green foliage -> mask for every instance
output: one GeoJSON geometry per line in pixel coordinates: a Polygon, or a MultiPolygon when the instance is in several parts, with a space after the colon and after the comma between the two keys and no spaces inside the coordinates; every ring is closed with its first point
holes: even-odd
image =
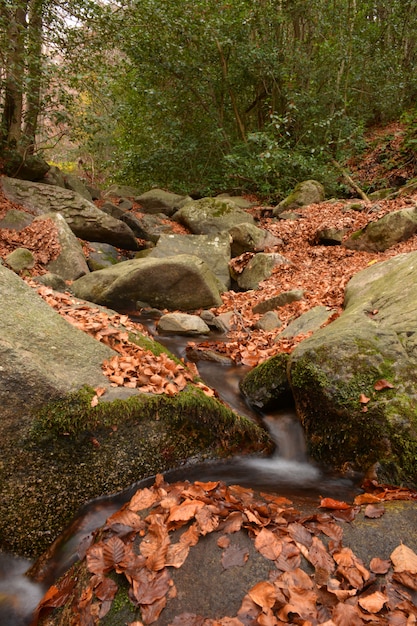
{"type": "Polygon", "coordinates": [[[61,6],[45,0],[43,18],[51,33],[50,46],[59,51],[63,62],[46,64],[51,79],[42,104],[59,133],[66,132],[85,157],[109,177],[147,189],[155,185],[176,191],[206,195],[221,190],[254,191],[277,200],[303,178],[318,178],[332,194],[338,191],[329,163],[331,156],[342,162],[352,149],[357,149],[364,127],[396,118],[414,102],[417,90],[415,30],[417,26],[417,8],[413,1],[366,0],[360,3],[299,0],[295,2],[236,0],[221,5],[215,0],[181,1],[143,0],[139,3],[99,4],[91,0],[61,6]]]}

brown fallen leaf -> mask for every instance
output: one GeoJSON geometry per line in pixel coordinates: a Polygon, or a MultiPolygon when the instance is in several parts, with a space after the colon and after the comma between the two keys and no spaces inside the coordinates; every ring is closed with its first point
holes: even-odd
{"type": "Polygon", "coordinates": [[[361,607],[370,613],[378,613],[388,601],[388,597],[383,593],[379,591],[377,591],[361,598],[360,597],[358,601],[361,607]]]}
{"type": "Polygon", "coordinates": [[[417,556],[415,552],[404,544],[400,544],[391,554],[390,557],[394,567],[394,572],[402,572],[406,571],[413,574],[417,574],[417,556]]]}
{"type": "Polygon", "coordinates": [[[338,510],[350,509],[351,507],[352,506],[342,501],[335,500],[331,498],[321,498],[319,507],[324,508],[338,510]]]}
{"type": "Polygon", "coordinates": [[[282,549],[282,543],[279,539],[271,530],[264,528],[263,527],[256,537],[255,542],[255,548],[266,558],[270,560],[276,560],[281,553],[282,549]]]}
{"type": "Polygon", "coordinates": [[[374,385],[374,390],[378,391],[386,389],[393,389],[394,385],[390,382],[384,379],[379,379],[381,380],[376,381],[374,385]]]}
{"type": "Polygon", "coordinates": [[[383,516],[385,512],[385,507],[381,504],[368,504],[365,508],[364,512],[364,516],[368,518],[375,519],[379,518],[383,516]]]}
{"type": "Polygon", "coordinates": [[[249,557],[249,551],[245,548],[243,548],[237,545],[229,545],[223,552],[221,560],[222,565],[225,570],[235,566],[240,567],[244,566],[249,557]]]}
{"type": "Polygon", "coordinates": [[[249,591],[248,594],[252,601],[254,602],[264,610],[272,608],[274,606],[276,598],[276,591],[274,585],[271,583],[266,581],[262,581],[253,586],[249,591]]]}
{"type": "Polygon", "coordinates": [[[391,566],[391,564],[390,560],[384,560],[377,557],[374,557],[370,562],[370,569],[373,573],[378,574],[386,574],[389,570],[391,566]]]}

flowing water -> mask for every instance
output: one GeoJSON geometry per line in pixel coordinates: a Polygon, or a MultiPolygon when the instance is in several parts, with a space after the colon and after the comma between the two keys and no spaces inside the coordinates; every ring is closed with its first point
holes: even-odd
{"type": "MultiPolygon", "coordinates": [[[[302,428],[293,407],[287,407],[261,417],[277,446],[275,452],[270,458],[238,457],[224,461],[215,461],[183,466],[165,473],[165,479],[169,482],[180,480],[220,480],[228,484],[237,484],[257,490],[276,493],[287,497],[305,509],[317,507],[320,495],[343,499],[351,499],[358,490],[349,480],[331,475],[311,462],[307,457],[302,428]]],[[[70,567],[77,557],[77,548],[82,540],[103,524],[107,518],[129,500],[137,489],[153,484],[153,477],[139,481],[121,493],[96,499],[83,507],[70,525],[53,544],[47,566],[42,572],[43,584],[32,581],[25,573],[32,563],[0,552],[0,626],[23,626],[30,623],[30,617],[46,587],[70,567]]],[[[222,399],[239,413],[259,421],[260,416],[247,406],[239,392],[239,380],[245,372],[244,368],[229,367],[211,362],[200,361],[197,366],[204,381],[216,390],[222,399]]],[[[184,356],[184,339],[176,337],[157,339],[178,356],[184,356]]]]}

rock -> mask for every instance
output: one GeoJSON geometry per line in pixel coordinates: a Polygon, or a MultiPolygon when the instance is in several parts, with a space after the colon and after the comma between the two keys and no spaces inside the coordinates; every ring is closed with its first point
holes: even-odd
{"type": "Polygon", "coordinates": [[[266,331],[271,331],[276,329],[283,325],[278,315],[273,311],[268,311],[256,322],[254,326],[256,329],[260,329],[266,331]]]}
{"type": "Polygon", "coordinates": [[[141,205],[141,210],[146,213],[160,213],[171,216],[186,203],[192,199],[188,196],[179,195],[160,189],[153,189],[135,197],[135,201],[141,205]]]}
{"type": "Polygon", "coordinates": [[[204,198],[200,200],[187,202],[175,215],[175,220],[185,225],[193,234],[207,234],[220,233],[221,231],[228,230],[234,226],[246,222],[254,225],[254,218],[229,200],[220,200],[213,198],[204,198]]]}
{"type": "Polygon", "coordinates": [[[64,176],[65,188],[69,189],[77,193],[90,202],[92,202],[93,199],[91,194],[84,182],[78,177],[74,175],[70,174],[65,174],[64,176]]]}
{"type": "Polygon", "coordinates": [[[126,211],[119,206],[109,201],[107,201],[102,204],[101,209],[103,212],[112,217],[116,219],[120,219],[124,216],[125,212],[126,211]]]}
{"type": "Polygon", "coordinates": [[[165,258],[182,254],[193,255],[203,260],[210,268],[224,286],[226,291],[230,286],[231,282],[229,270],[230,250],[230,235],[226,232],[217,234],[205,235],[189,235],[161,234],[156,245],[149,254],[147,258],[165,258]]]}
{"type": "Polygon", "coordinates": [[[89,245],[89,255],[87,260],[88,268],[92,271],[96,271],[114,265],[119,262],[127,260],[126,258],[121,256],[117,249],[109,244],[97,242],[91,242],[89,245]]]}
{"type": "Polygon", "coordinates": [[[210,330],[208,326],[199,316],[181,313],[170,313],[162,316],[159,320],[157,327],[158,332],[162,334],[191,335],[206,335],[210,333],[210,330]]]}
{"type": "Polygon", "coordinates": [[[120,198],[134,198],[140,194],[140,190],[138,188],[126,185],[118,185],[116,184],[109,187],[103,194],[104,197],[111,197],[119,199],[120,198]]]}
{"type": "Polygon", "coordinates": [[[283,243],[281,239],[275,237],[268,231],[261,229],[250,223],[245,222],[232,227],[229,231],[232,238],[231,251],[231,255],[234,257],[239,256],[245,252],[259,252],[269,248],[274,247],[283,243]]]}
{"type": "Polygon", "coordinates": [[[47,184],[58,186],[65,188],[65,178],[63,173],[59,167],[52,165],[48,171],[44,176],[41,181],[42,183],[47,184]]]}
{"type": "Polygon", "coordinates": [[[49,272],[38,277],[37,275],[34,279],[36,282],[47,287],[49,287],[55,291],[64,292],[68,290],[68,287],[64,279],[56,274],[49,272]]]}
{"type": "Polygon", "coordinates": [[[290,385],[288,381],[287,370],[289,355],[282,353],[270,358],[249,371],[240,381],[239,386],[241,392],[247,400],[249,404],[262,410],[269,408],[281,406],[286,403],[291,395],[290,385]]]}
{"type": "Polygon", "coordinates": [[[304,296],[304,291],[300,289],[288,290],[290,291],[283,292],[278,295],[258,303],[252,309],[254,313],[266,313],[267,311],[271,311],[277,308],[282,307],[292,302],[302,300],[304,296]]]}
{"type": "Polygon", "coordinates": [[[237,276],[236,280],[240,289],[245,290],[257,289],[261,281],[267,278],[272,274],[273,268],[277,265],[290,263],[286,258],[279,254],[275,253],[258,253],[249,261],[242,273],[237,276]]]}
{"type": "Polygon", "coordinates": [[[66,221],[60,213],[49,213],[36,217],[36,221],[48,219],[52,220],[57,227],[58,239],[61,249],[58,257],[52,261],[47,265],[47,269],[51,272],[59,276],[64,280],[75,280],[88,273],[89,269],[84,254],[81,244],[68,225],[66,221]]]}
{"type": "Polygon", "coordinates": [[[374,252],[381,252],[402,241],[405,241],[417,232],[417,207],[413,207],[396,211],[389,213],[375,222],[369,222],[365,228],[358,231],[352,235],[349,239],[344,242],[344,246],[350,249],[374,252]]]}
{"type": "Polygon", "coordinates": [[[1,326],[0,343],[2,374],[0,381],[0,406],[6,406],[12,402],[17,406],[21,404],[27,408],[44,402],[48,399],[81,387],[85,384],[96,386],[104,386],[108,382],[101,370],[101,361],[115,354],[112,350],[69,324],[39,297],[37,293],[11,271],[0,266],[0,284],[2,297],[9,305],[0,309],[1,326]]]}
{"type": "Polygon", "coordinates": [[[221,193],[216,196],[216,199],[230,201],[242,209],[248,209],[254,207],[257,203],[249,201],[248,199],[242,196],[234,196],[227,193],[221,193]]]}
{"type": "Polygon", "coordinates": [[[43,178],[50,168],[49,164],[42,158],[36,155],[26,155],[24,158],[19,152],[12,150],[6,150],[1,152],[1,158],[3,162],[2,170],[6,175],[14,178],[17,177],[22,180],[31,181],[41,181],[43,178]]]}
{"type": "Polygon", "coordinates": [[[273,210],[273,216],[277,217],[284,211],[289,211],[315,203],[323,202],[325,198],[325,194],[323,186],[318,181],[312,180],[309,180],[298,183],[290,195],[279,203],[273,210]]]}
{"type": "Polygon", "coordinates": [[[201,312],[200,316],[203,321],[210,327],[222,333],[226,333],[230,328],[230,317],[225,320],[224,316],[228,314],[216,315],[211,311],[207,310],[201,312]]]}
{"type": "Polygon", "coordinates": [[[288,324],[286,328],[276,336],[275,341],[279,341],[284,338],[292,338],[302,334],[306,334],[310,332],[315,332],[333,316],[336,310],[332,310],[325,306],[317,306],[304,313],[288,324]]]}
{"type": "Polygon", "coordinates": [[[19,204],[38,215],[53,212],[60,212],[75,235],[88,241],[98,241],[111,244],[124,249],[137,250],[138,244],[135,235],[128,226],[119,220],[113,218],[97,208],[94,204],[86,200],[75,192],[59,187],[39,183],[35,183],[3,177],[1,181],[3,190],[8,199],[19,204]]]}
{"type": "Polygon", "coordinates": [[[379,482],[397,483],[407,481],[417,485],[415,410],[417,399],[416,369],[417,365],[417,345],[415,329],[417,324],[417,252],[397,256],[387,261],[376,264],[356,274],[348,284],[345,299],[345,310],[340,317],[299,344],[290,356],[290,380],[297,406],[306,434],[310,453],[316,460],[339,469],[347,464],[364,473],[375,462],[380,464],[379,482]]]}
{"type": "Polygon", "coordinates": [[[35,263],[35,257],[31,251],[23,247],[19,247],[5,257],[5,261],[10,268],[15,272],[18,273],[26,269],[30,269],[34,267],[35,263]]]}
{"type": "Polygon", "coordinates": [[[21,231],[33,222],[34,217],[27,212],[21,211],[14,209],[9,209],[6,214],[0,221],[0,228],[8,229],[12,230],[21,231]]]}
{"type": "Polygon", "coordinates": [[[90,273],[74,282],[71,288],[77,297],[118,309],[135,308],[138,301],[160,309],[188,311],[220,305],[222,301],[219,294],[219,283],[215,276],[203,261],[194,256],[185,255],[163,259],[144,258],[126,261],[105,269],[90,273]]]}
{"type": "Polygon", "coordinates": [[[342,229],[330,227],[328,228],[322,228],[317,231],[314,238],[314,243],[318,245],[339,245],[341,244],[346,231],[345,229],[342,229]]]}
{"type": "Polygon", "coordinates": [[[145,214],[139,218],[128,213],[126,213],[122,219],[128,223],[138,238],[144,239],[153,243],[157,243],[161,234],[174,234],[174,229],[177,223],[168,220],[166,216],[162,214],[145,214]]]}

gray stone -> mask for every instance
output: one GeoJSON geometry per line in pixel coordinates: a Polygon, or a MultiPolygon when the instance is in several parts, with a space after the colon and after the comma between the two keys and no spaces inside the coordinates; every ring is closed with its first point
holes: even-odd
{"type": "Polygon", "coordinates": [[[319,229],[316,233],[314,241],[318,245],[340,245],[347,230],[336,228],[331,227],[319,229]]]}
{"type": "Polygon", "coordinates": [[[19,247],[5,257],[5,261],[10,268],[14,271],[18,273],[26,269],[30,269],[34,267],[35,263],[35,257],[31,251],[23,247],[19,247]]]}
{"type": "Polygon", "coordinates": [[[316,331],[334,315],[335,310],[332,310],[325,306],[317,306],[304,313],[294,320],[280,333],[276,337],[275,341],[278,341],[284,338],[290,338],[316,331]]]}
{"type": "Polygon", "coordinates": [[[113,265],[122,261],[127,260],[126,258],[121,256],[117,249],[109,244],[98,242],[91,242],[89,245],[89,255],[87,260],[88,268],[92,271],[96,271],[113,265]]]}
{"type": "Polygon", "coordinates": [[[227,232],[209,235],[189,235],[161,234],[156,245],[149,254],[147,258],[165,258],[182,254],[194,255],[204,261],[225,287],[224,291],[230,287],[231,281],[229,272],[230,248],[230,236],[227,232]]]}
{"type": "Polygon", "coordinates": [[[51,272],[38,276],[34,277],[35,282],[36,282],[47,287],[49,287],[55,291],[64,292],[68,290],[68,287],[64,279],[60,276],[51,272]]]}
{"type": "Polygon", "coordinates": [[[157,327],[158,332],[164,334],[189,335],[206,335],[210,333],[210,330],[208,326],[199,316],[182,313],[169,313],[160,317],[157,327]]]}
{"type": "Polygon", "coordinates": [[[117,309],[135,307],[138,301],[153,307],[171,310],[192,311],[197,309],[218,306],[222,303],[219,292],[219,282],[206,264],[195,256],[181,255],[164,259],[145,258],[126,261],[105,269],[90,273],[74,282],[72,288],[76,296],[94,302],[117,309]]]}
{"type": "Polygon", "coordinates": [[[48,219],[52,220],[56,226],[58,235],[58,240],[61,248],[58,257],[48,263],[47,268],[50,272],[59,275],[62,279],[72,281],[90,272],[89,270],[82,247],[79,241],[72,231],[63,217],[60,213],[49,213],[37,217],[36,221],[48,219]]]}
{"type": "Polygon", "coordinates": [[[135,197],[135,201],[141,205],[141,210],[146,213],[162,213],[170,217],[187,202],[192,199],[188,196],[180,195],[160,189],[153,189],[135,197]]]}
{"type": "Polygon", "coordinates": [[[69,189],[76,192],[88,201],[92,202],[93,198],[90,192],[87,188],[84,182],[77,176],[70,174],[65,174],[64,177],[65,184],[65,188],[69,189]]]}
{"type": "Polygon", "coordinates": [[[0,407],[14,402],[27,408],[44,402],[49,398],[80,388],[85,384],[105,387],[108,382],[101,369],[102,360],[115,354],[112,350],[68,323],[56,312],[32,289],[21,279],[8,269],[0,266],[0,290],[2,302],[7,302],[7,306],[0,307],[1,332],[0,336],[1,370],[0,385],[0,407]]]}
{"type": "Polygon", "coordinates": [[[33,222],[34,217],[27,212],[21,211],[14,209],[9,209],[6,214],[0,221],[0,228],[21,231],[33,222]]]}
{"type": "Polygon", "coordinates": [[[283,200],[274,208],[273,213],[274,216],[279,216],[284,211],[289,211],[315,203],[319,203],[325,200],[325,192],[322,184],[314,180],[307,180],[297,184],[291,194],[283,200]]]}
{"type": "Polygon", "coordinates": [[[349,239],[344,242],[344,246],[350,249],[381,252],[402,241],[405,241],[417,232],[417,208],[413,207],[389,213],[375,222],[369,222],[365,228],[353,234],[349,239]]]}
{"type": "Polygon", "coordinates": [[[302,300],[304,296],[304,291],[300,289],[288,290],[290,291],[283,292],[276,296],[274,296],[255,305],[252,309],[254,313],[266,313],[267,311],[271,311],[277,308],[282,307],[292,302],[302,300]]]}
{"type": "Polygon", "coordinates": [[[276,253],[258,253],[250,260],[241,274],[236,277],[237,283],[240,289],[247,290],[257,289],[260,282],[271,276],[274,267],[278,265],[290,263],[287,259],[281,255],[276,253]]]}
{"type": "Polygon", "coordinates": [[[255,324],[255,328],[266,331],[272,331],[282,326],[282,322],[278,316],[274,311],[269,311],[263,315],[255,324]]]}
{"type": "Polygon", "coordinates": [[[38,215],[53,212],[60,212],[75,235],[88,241],[98,241],[111,244],[124,249],[137,250],[138,244],[135,236],[131,229],[121,221],[113,218],[97,208],[93,203],[85,199],[76,192],[58,187],[39,183],[35,183],[3,177],[2,182],[3,191],[8,199],[19,204],[38,215]]]}
{"type": "Polygon", "coordinates": [[[238,224],[245,222],[254,224],[254,218],[229,200],[220,200],[213,198],[204,198],[200,200],[187,202],[175,215],[175,220],[185,225],[193,234],[212,234],[227,230],[238,224]]]}
{"type": "Polygon", "coordinates": [[[345,310],[340,317],[299,344],[290,356],[290,380],[299,413],[303,423],[311,454],[319,461],[340,469],[346,465],[363,472],[376,463],[380,466],[379,481],[395,483],[408,480],[417,485],[417,468],[415,462],[417,443],[416,426],[417,386],[416,370],[417,366],[417,308],[417,252],[411,252],[371,266],[355,275],[348,284],[345,297],[345,310]],[[377,381],[386,381],[388,386],[378,389],[377,381]]]}
{"type": "Polygon", "coordinates": [[[269,231],[259,228],[253,224],[249,223],[241,223],[228,230],[232,238],[231,251],[232,258],[233,257],[239,256],[245,252],[257,252],[283,244],[282,240],[272,235],[269,231]]]}

